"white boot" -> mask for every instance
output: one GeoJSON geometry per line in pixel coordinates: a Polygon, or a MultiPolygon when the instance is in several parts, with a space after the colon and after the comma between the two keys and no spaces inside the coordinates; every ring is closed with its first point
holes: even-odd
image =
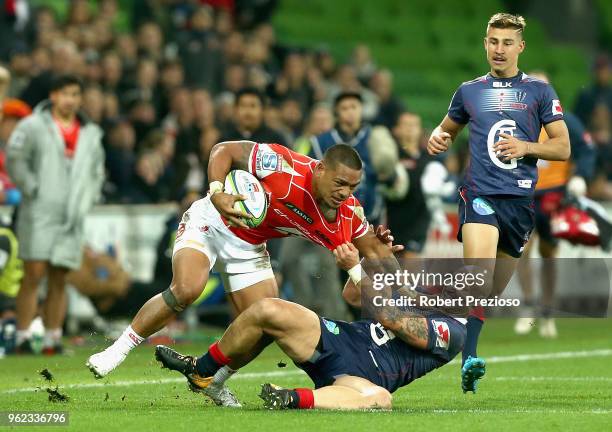
{"type": "Polygon", "coordinates": [[[517,320],[514,327],[514,329],[515,333],[519,335],[526,335],[531,332],[535,324],[535,318],[527,318],[523,317],[518,319],[517,320]]]}
{"type": "Polygon", "coordinates": [[[86,363],[87,366],[96,378],[102,378],[112,371],[124,361],[130,351],[144,341],[144,338],[140,336],[133,330],[131,326],[128,326],[119,338],[109,347],[103,351],[91,356],[86,363]]]}
{"type": "Polygon", "coordinates": [[[540,336],[544,338],[551,339],[557,338],[558,334],[554,318],[541,318],[539,324],[539,332],[540,336]]]}
{"type": "Polygon", "coordinates": [[[127,356],[127,353],[124,354],[112,349],[110,347],[105,350],[89,357],[86,365],[96,378],[102,378],[112,371],[124,361],[127,356]]]}

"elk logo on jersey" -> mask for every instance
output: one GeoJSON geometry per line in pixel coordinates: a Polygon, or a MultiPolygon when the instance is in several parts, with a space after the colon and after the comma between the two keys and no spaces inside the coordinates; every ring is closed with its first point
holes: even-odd
{"type": "Polygon", "coordinates": [[[431,320],[433,328],[436,334],[436,344],[435,342],[436,347],[440,347],[448,350],[449,345],[450,341],[450,331],[447,323],[443,321],[431,320]]]}

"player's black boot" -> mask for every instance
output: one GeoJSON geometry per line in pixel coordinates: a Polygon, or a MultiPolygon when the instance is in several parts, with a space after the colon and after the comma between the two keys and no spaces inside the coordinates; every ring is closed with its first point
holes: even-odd
{"type": "Polygon", "coordinates": [[[291,390],[285,389],[269,383],[267,383],[262,385],[259,396],[264,402],[264,407],[268,409],[275,410],[289,409],[292,408],[293,399],[291,390]]]}
{"type": "Polygon", "coordinates": [[[195,392],[201,392],[212,383],[213,377],[203,377],[198,374],[196,368],[196,357],[183,355],[164,345],[157,345],[155,349],[155,357],[162,365],[162,367],[179,372],[187,378],[190,389],[195,392]]]}

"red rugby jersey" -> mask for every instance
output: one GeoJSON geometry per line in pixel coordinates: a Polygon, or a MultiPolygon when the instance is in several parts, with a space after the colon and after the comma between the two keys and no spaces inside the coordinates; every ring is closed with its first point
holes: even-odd
{"type": "Polygon", "coordinates": [[[352,195],[340,205],[337,211],[336,221],[327,222],[317,205],[312,190],[312,179],[314,168],[318,161],[277,144],[254,144],[250,157],[248,171],[259,179],[268,195],[268,207],[265,220],[258,227],[245,229],[233,227],[229,228],[236,236],[252,244],[261,243],[271,238],[279,238],[289,236],[300,236],[331,250],[344,243],[360,237],[367,232],[369,225],[365,217],[363,209],[357,199],[352,195]]]}

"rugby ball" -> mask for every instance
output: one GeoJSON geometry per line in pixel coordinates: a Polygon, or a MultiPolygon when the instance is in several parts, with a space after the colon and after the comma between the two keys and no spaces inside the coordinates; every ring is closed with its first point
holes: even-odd
{"type": "Polygon", "coordinates": [[[238,195],[243,195],[248,198],[243,201],[236,201],[234,207],[236,209],[252,216],[252,219],[244,219],[245,224],[252,228],[259,226],[265,218],[268,206],[267,195],[262,185],[258,179],[247,171],[239,170],[233,170],[226,176],[225,183],[225,192],[229,194],[238,195]]]}

